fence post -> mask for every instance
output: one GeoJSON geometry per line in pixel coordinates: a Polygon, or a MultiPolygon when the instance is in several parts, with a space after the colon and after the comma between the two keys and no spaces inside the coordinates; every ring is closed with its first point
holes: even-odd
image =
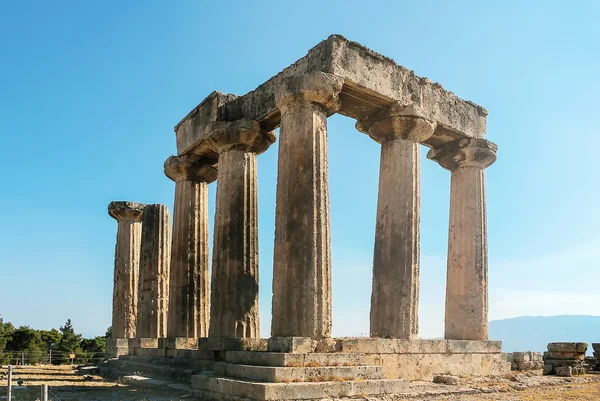
{"type": "Polygon", "coordinates": [[[48,401],[48,385],[46,384],[42,384],[41,387],[41,394],[40,401],[48,401]]]}
{"type": "Polygon", "coordinates": [[[52,349],[50,349],[49,352],[49,364],[52,365],[52,349]]]}
{"type": "Polygon", "coordinates": [[[7,401],[11,401],[12,399],[12,373],[13,367],[9,365],[8,368],[8,373],[7,392],[7,401]]]}
{"type": "Polygon", "coordinates": [[[25,354],[23,350],[21,353],[21,365],[24,366],[25,364],[25,354]]]}

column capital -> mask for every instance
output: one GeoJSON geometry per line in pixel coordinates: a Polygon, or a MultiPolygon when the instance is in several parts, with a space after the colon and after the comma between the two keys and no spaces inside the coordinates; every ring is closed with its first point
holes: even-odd
{"type": "Polygon", "coordinates": [[[396,139],[403,139],[415,141],[420,143],[432,136],[436,126],[436,122],[427,119],[414,114],[414,107],[411,105],[403,105],[396,102],[375,113],[357,121],[356,126],[357,130],[367,134],[378,143],[382,143],[396,139]]]}
{"type": "Polygon", "coordinates": [[[483,139],[473,139],[465,138],[448,143],[438,148],[431,148],[427,155],[427,158],[437,162],[444,168],[451,171],[454,171],[462,167],[474,167],[484,169],[494,163],[496,159],[497,145],[490,141],[483,139]]]}
{"type": "Polygon", "coordinates": [[[176,182],[189,181],[210,183],[216,180],[217,176],[216,160],[192,154],[185,154],[187,155],[175,156],[171,156],[164,162],[164,172],[167,177],[176,182]]]}
{"type": "Polygon", "coordinates": [[[108,206],[108,211],[109,215],[118,221],[128,221],[141,222],[143,214],[146,205],[141,203],[126,201],[112,201],[108,206]]]}
{"type": "Polygon", "coordinates": [[[259,121],[242,119],[233,121],[221,121],[211,123],[207,130],[208,134],[206,140],[207,144],[220,154],[228,150],[234,149],[238,149],[259,154],[267,150],[271,144],[275,142],[276,136],[274,131],[264,131],[261,127],[259,121]]]}
{"type": "Polygon", "coordinates": [[[295,103],[310,103],[317,104],[325,108],[328,114],[336,112],[340,106],[339,94],[344,83],[344,79],[335,75],[319,72],[313,74],[285,77],[277,86],[274,91],[276,104],[279,109],[284,109],[295,103]]]}

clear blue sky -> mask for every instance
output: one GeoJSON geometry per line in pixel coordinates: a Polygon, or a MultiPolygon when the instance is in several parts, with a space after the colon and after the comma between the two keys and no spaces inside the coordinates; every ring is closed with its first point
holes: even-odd
{"type": "MultiPolygon", "coordinates": [[[[252,1],[210,2],[198,1],[4,1],[0,9],[0,150],[3,167],[0,171],[0,313],[6,320],[39,328],[59,327],[69,317],[84,335],[101,335],[110,323],[113,264],[116,223],[105,211],[111,199],[173,205],[174,184],[163,175],[163,161],[175,151],[174,125],[213,90],[243,95],[305,54],[307,50],[333,33],[340,33],[389,57],[489,110],[487,138],[499,144],[498,161],[487,170],[490,277],[490,319],[523,315],[600,314],[599,170],[596,145],[600,124],[600,48],[599,1],[419,1],[252,1]]],[[[334,335],[367,333],[379,156],[379,145],[354,129],[354,121],[339,115],[329,119],[330,178],[334,288],[334,335]]],[[[425,338],[442,334],[450,174],[423,157],[422,167],[421,332],[425,338]]],[[[262,336],[269,334],[277,146],[259,157],[260,268],[262,336]]],[[[211,227],[216,186],[210,185],[211,227]]]]}

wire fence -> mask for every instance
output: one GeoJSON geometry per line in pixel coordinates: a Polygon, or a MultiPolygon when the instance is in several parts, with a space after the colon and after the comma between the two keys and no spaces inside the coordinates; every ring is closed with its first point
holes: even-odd
{"type": "Polygon", "coordinates": [[[74,353],[49,350],[51,351],[0,351],[0,365],[18,365],[23,366],[27,365],[50,364],[58,365],[63,364],[74,364],[97,363],[108,358],[107,352],[82,352],[74,353]]]}

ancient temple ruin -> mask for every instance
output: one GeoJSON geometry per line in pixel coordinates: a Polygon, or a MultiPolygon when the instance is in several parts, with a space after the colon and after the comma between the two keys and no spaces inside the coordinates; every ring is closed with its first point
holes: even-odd
{"type": "Polygon", "coordinates": [[[175,127],[178,154],[165,161],[165,174],[176,183],[172,233],[166,206],[113,201],[108,211],[119,221],[116,252],[112,353],[141,358],[175,358],[205,361],[189,380],[201,396],[218,399],[224,395],[261,400],[300,399],[400,393],[407,380],[429,378],[437,373],[497,375],[510,370],[510,363],[503,360],[500,341],[488,341],[488,302],[487,245],[484,170],[496,160],[496,145],[485,139],[487,110],[459,97],[391,60],[341,36],[333,35],[310,50],[303,58],[243,96],[213,92],[175,127]],[[381,152],[370,320],[371,338],[333,339],[332,334],[332,290],[328,177],[327,168],[327,118],[336,112],[356,120],[356,129],[381,145],[381,152]],[[444,340],[420,340],[418,335],[420,160],[420,145],[430,148],[427,157],[451,172],[450,214],[444,340]],[[278,150],[271,334],[259,332],[258,287],[258,232],[257,155],[278,150]],[[217,192],[214,222],[208,218],[207,185],[216,180],[217,192]],[[212,275],[209,279],[208,230],[213,226],[212,275]],[[281,128],[277,141],[273,130],[281,128]]]}

